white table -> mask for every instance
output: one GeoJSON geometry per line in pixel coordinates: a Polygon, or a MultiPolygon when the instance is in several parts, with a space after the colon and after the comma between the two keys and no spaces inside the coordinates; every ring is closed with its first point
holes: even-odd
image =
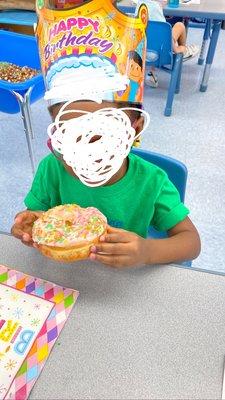
{"type": "Polygon", "coordinates": [[[43,257],[36,250],[23,246],[18,240],[6,235],[0,235],[0,263],[24,272],[80,291],[80,295],[60,337],[51,354],[42,373],[31,394],[31,399],[169,399],[221,399],[223,361],[225,350],[225,277],[174,266],[158,266],[120,271],[85,261],[67,265],[55,263],[43,257]]]}

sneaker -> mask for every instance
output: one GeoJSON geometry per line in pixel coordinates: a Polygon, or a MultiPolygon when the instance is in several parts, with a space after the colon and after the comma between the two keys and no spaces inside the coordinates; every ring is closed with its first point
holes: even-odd
{"type": "Polygon", "coordinates": [[[158,79],[156,74],[150,71],[147,75],[145,79],[145,81],[146,85],[147,85],[153,88],[157,88],[158,86],[158,79]]]}
{"type": "Polygon", "coordinates": [[[199,46],[193,45],[186,45],[186,49],[183,55],[183,61],[186,61],[196,56],[200,51],[200,50],[199,46]]]}

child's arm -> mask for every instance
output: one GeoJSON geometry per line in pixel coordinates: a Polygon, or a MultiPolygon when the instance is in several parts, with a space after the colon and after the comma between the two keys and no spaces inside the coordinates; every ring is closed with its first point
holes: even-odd
{"type": "Polygon", "coordinates": [[[26,210],[17,214],[14,221],[14,225],[12,226],[11,231],[12,235],[19,239],[20,240],[25,244],[29,246],[33,246],[32,234],[32,230],[33,224],[40,216],[43,212],[41,211],[36,211],[26,210]]]}
{"type": "Polygon", "coordinates": [[[119,229],[109,227],[107,234],[101,237],[101,243],[92,247],[91,251],[90,258],[115,267],[120,268],[138,265],[139,264],[161,264],[172,263],[180,261],[195,259],[200,254],[200,240],[199,235],[195,227],[189,218],[187,218],[168,231],[169,237],[164,239],[145,239],[134,233],[119,229]]]}

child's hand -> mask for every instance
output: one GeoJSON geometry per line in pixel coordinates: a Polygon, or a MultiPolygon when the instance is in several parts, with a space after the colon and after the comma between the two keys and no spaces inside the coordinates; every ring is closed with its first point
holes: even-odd
{"type": "Polygon", "coordinates": [[[147,261],[148,248],[149,244],[147,240],[141,237],[134,233],[125,230],[114,228],[108,226],[107,233],[100,237],[100,243],[96,245],[91,247],[90,259],[95,260],[114,267],[119,268],[134,266],[138,264],[145,264],[147,261]]]}
{"type": "Polygon", "coordinates": [[[32,234],[32,230],[33,224],[40,216],[43,212],[39,211],[33,211],[27,210],[17,214],[14,221],[14,224],[11,229],[11,233],[17,238],[21,240],[22,242],[23,243],[29,246],[33,246],[32,234]]]}

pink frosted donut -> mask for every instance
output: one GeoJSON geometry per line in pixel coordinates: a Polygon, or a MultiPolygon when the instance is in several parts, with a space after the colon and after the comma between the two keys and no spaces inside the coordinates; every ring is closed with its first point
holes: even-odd
{"type": "Polygon", "coordinates": [[[107,221],[106,217],[97,209],[93,207],[82,208],[74,204],[67,204],[55,207],[42,214],[34,223],[32,233],[33,241],[38,244],[39,251],[46,256],[58,261],[66,262],[70,262],[86,258],[89,256],[91,246],[98,243],[100,236],[106,231],[107,221]]]}

